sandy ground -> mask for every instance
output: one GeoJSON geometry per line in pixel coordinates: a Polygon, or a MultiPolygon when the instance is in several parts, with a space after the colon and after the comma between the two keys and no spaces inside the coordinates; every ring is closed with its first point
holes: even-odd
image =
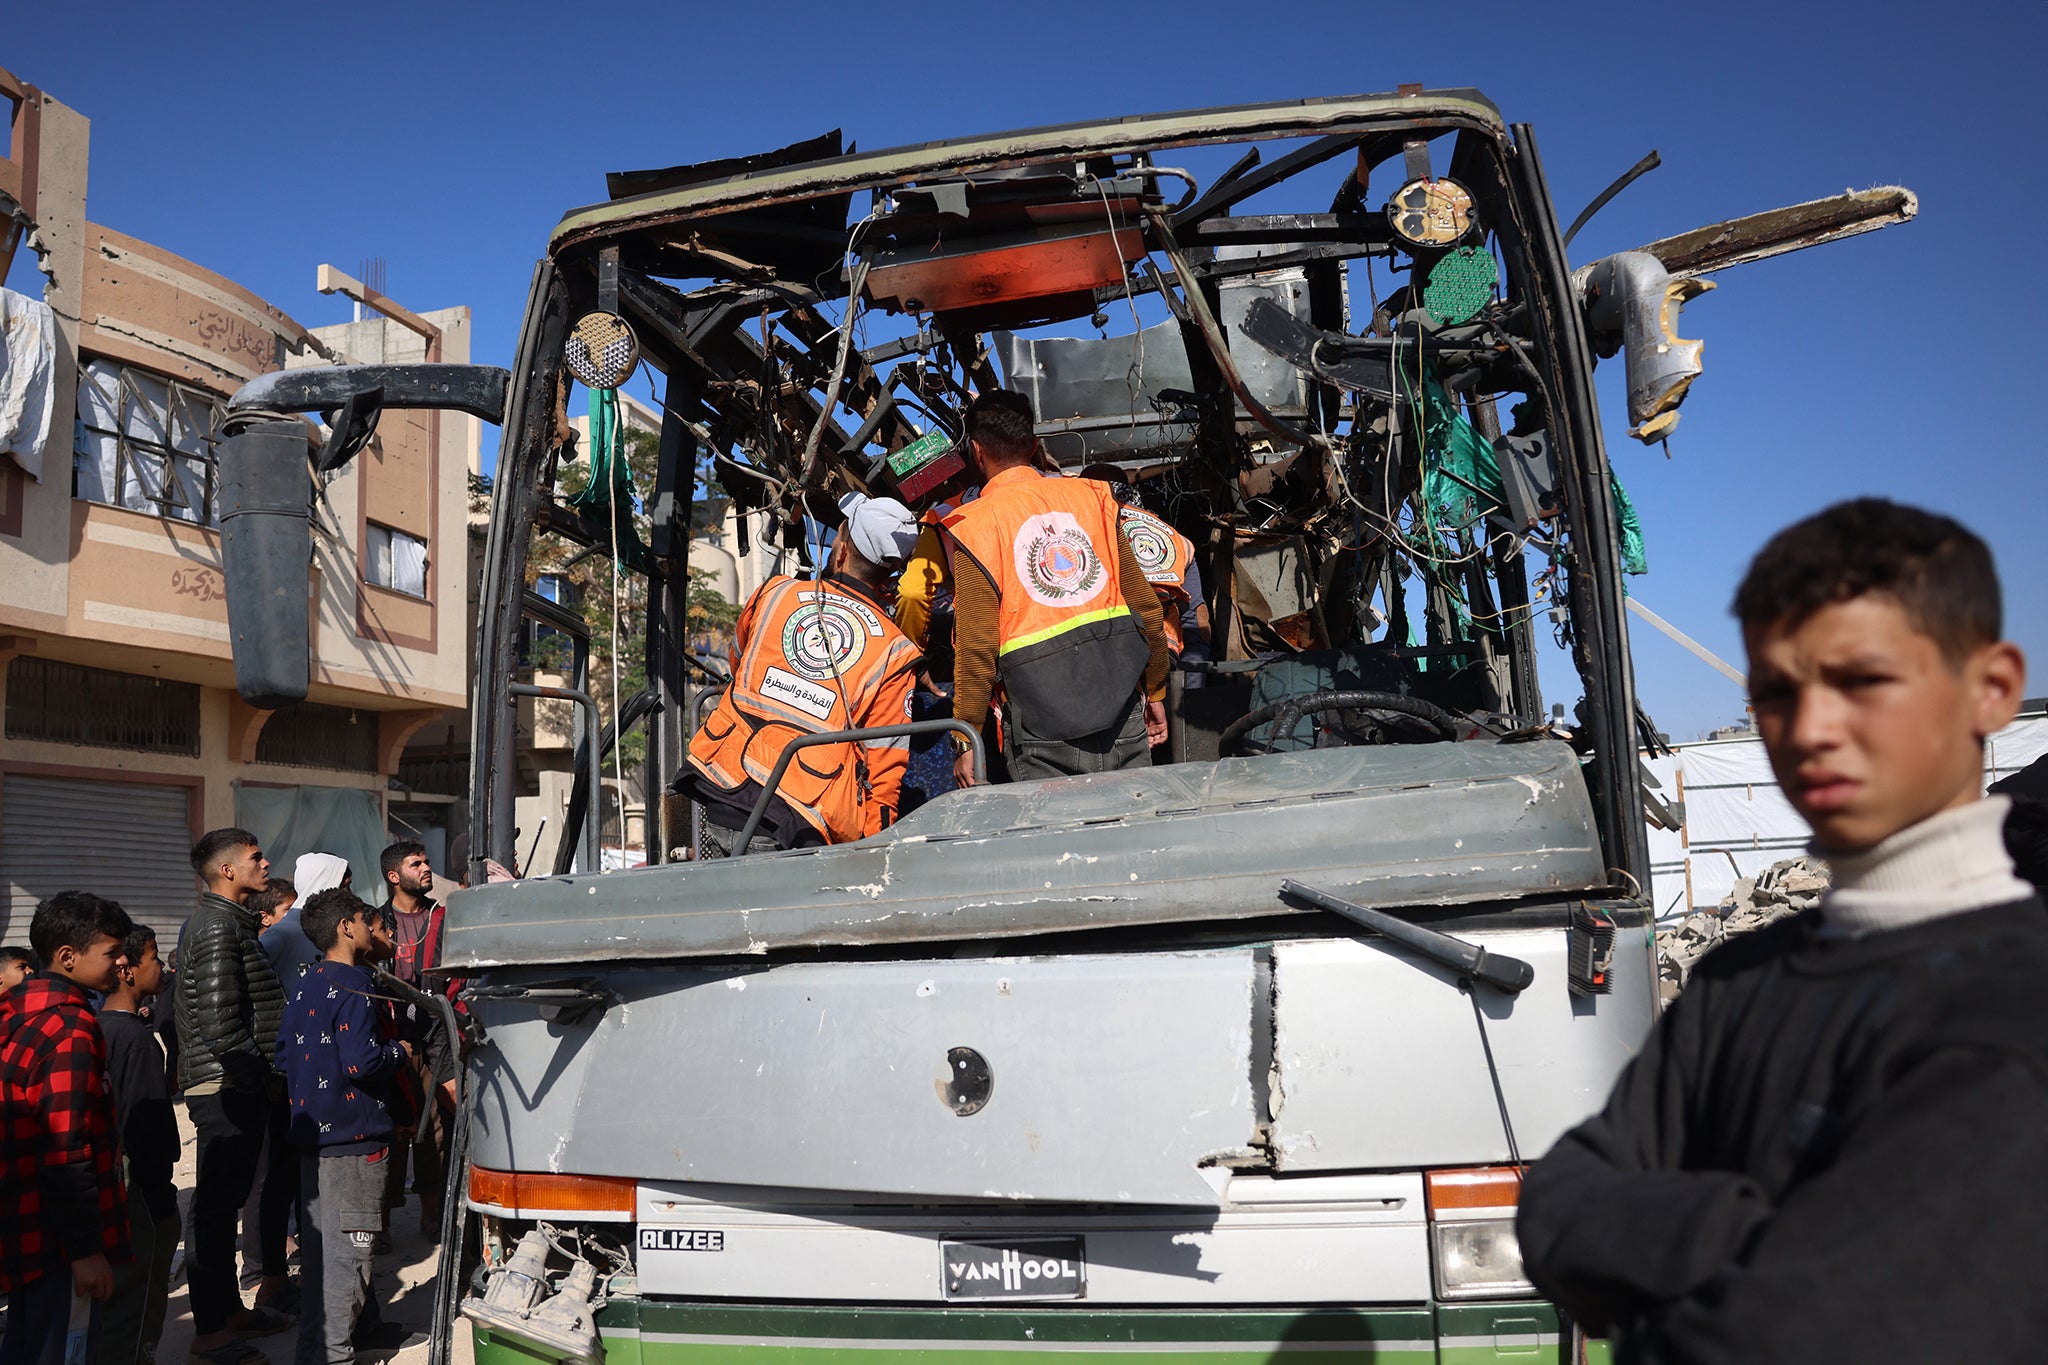
{"type": "MultiPolygon", "coordinates": [[[[421,1232],[417,1197],[409,1195],[407,1204],[391,1214],[392,1253],[376,1257],[373,1286],[386,1318],[425,1333],[430,1320],[436,1268],[437,1245],[421,1232]]],[[[193,1329],[182,1262],[173,1283],[164,1331],[157,1355],[158,1365],[176,1365],[187,1360],[193,1329]]],[[[192,1127],[181,1101],[176,1107],[183,1150],[176,1172],[181,1208],[188,1208],[194,1176],[195,1146],[192,1127]]],[[[252,1340],[251,1344],[264,1351],[271,1365],[291,1365],[296,1345],[296,1329],[252,1340]]],[[[429,1349],[424,1342],[400,1351],[359,1355],[359,1361],[388,1361],[398,1365],[426,1365],[429,1349]]],[[[453,1352],[456,1365],[472,1365],[473,1357],[469,1324],[458,1320],[453,1352]]]]}

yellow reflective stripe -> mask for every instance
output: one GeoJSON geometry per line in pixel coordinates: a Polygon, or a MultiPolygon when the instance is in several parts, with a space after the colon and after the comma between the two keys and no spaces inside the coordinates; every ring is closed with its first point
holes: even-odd
{"type": "Polygon", "coordinates": [[[1000,647],[999,654],[1005,654],[1052,638],[1060,634],[1083,625],[1131,614],[1128,605],[1120,603],[1114,607],[1083,613],[1043,629],[1004,643],[1000,647]]]}

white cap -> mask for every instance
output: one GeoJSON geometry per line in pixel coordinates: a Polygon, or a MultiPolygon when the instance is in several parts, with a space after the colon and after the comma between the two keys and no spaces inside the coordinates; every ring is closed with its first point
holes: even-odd
{"type": "Polygon", "coordinates": [[[300,855],[295,864],[293,882],[302,901],[317,892],[338,887],[350,869],[346,860],[328,853],[316,852],[300,855]]]}
{"type": "Polygon", "coordinates": [[[916,517],[902,502],[891,498],[874,498],[854,491],[840,500],[840,509],[847,519],[842,534],[849,536],[855,549],[869,562],[888,567],[898,567],[906,561],[914,549],[919,533],[916,517]]]}

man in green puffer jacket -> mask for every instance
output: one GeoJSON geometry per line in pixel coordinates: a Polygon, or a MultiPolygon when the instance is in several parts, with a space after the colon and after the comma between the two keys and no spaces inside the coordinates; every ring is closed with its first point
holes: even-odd
{"type": "Polygon", "coordinates": [[[207,888],[183,933],[175,1015],[179,1046],[179,1079],[197,1135],[196,1179],[187,1236],[187,1265],[195,1335],[192,1354],[225,1364],[242,1356],[235,1339],[282,1331],[292,1320],[272,1309],[243,1305],[236,1275],[235,1219],[250,1190],[274,1095],[281,1082],[271,1055],[284,1004],[282,988],[258,939],[259,918],[244,902],[267,886],[269,866],[253,833],[232,827],[207,832],[193,849],[192,866],[207,888]]]}

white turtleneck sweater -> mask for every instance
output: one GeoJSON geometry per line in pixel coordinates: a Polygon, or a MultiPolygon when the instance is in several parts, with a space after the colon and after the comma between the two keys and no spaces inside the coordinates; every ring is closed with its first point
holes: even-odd
{"type": "Polygon", "coordinates": [[[1820,903],[1823,935],[1856,937],[2028,898],[2035,888],[2016,876],[2001,833],[2010,801],[1996,795],[1939,813],[1904,829],[1857,854],[1834,854],[1815,846],[1812,852],[1830,863],[1833,884],[1820,903]]]}

